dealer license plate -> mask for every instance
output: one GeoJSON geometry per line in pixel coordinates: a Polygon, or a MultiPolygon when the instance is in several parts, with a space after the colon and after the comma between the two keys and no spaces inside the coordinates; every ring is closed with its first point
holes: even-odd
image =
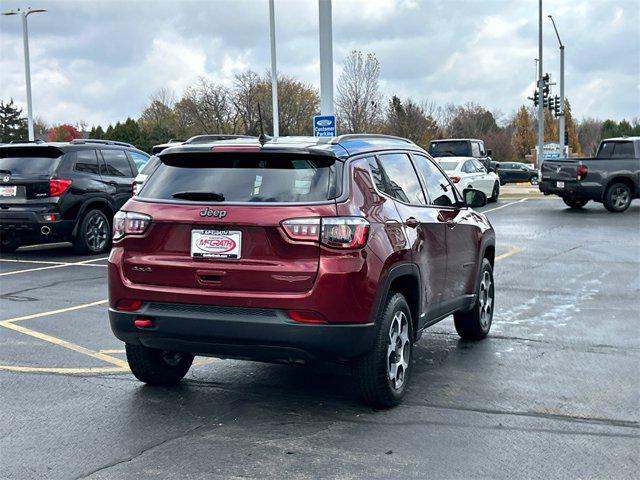
{"type": "Polygon", "coordinates": [[[558,188],[564,188],[565,184],[565,182],[561,182],[560,181],[556,182],[557,189],[558,188]]]}
{"type": "Polygon", "coordinates": [[[15,197],[17,194],[17,186],[0,186],[0,197],[15,197]]]}
{"type": "Polygon", "coordinates": [[[238,259],[241,257],[241,231],[201,230],[192,230],[191,235],[191,256],[195,258],[215,258],[238,259]]]}

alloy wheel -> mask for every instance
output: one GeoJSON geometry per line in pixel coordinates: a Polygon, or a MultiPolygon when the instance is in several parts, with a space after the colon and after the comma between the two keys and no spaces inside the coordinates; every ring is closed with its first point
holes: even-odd
{"type": "Polygon", "coordinates": [[[494,290],[491,275],[489,271],[485,271],[483,274],[482,280],[480,284],[479,296],[480,322],[482,329],[486,331],[491,324],[492,320],[493,312],[494,290]]]}
{"type": "Polygon", "coordinates": [[[98,252],[105,248],[109,237],[109,227],[107,222],[103,216],[98,214],[93,214],[88,220],[85,229],[85,234],[86,242],[90,249],[96,252],[98,252]]]}
{"type": "Polygon", "coordinates": [[[628,189],[622,186],[617,186],[612,194],[612,197],[614,208],[619,209],[624,209],[630,201],[630,194],[628,189]]]}
{"type": "Polygon", "coordinates": [[[411,345],[409,339],[409,320],[403,311],[397,311],[391,322],[389,332],[387,356],[388,364],[388,377],[392,386],[396,390],[401,389],[405,381],[410,360],[411,345]]]}

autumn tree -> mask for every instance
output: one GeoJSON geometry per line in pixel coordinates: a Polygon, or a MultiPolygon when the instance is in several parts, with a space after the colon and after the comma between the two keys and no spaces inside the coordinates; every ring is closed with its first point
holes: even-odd
{"type": "Polygon", "coordinates": [[[12,99],[7,103],[0,101],[0,141],[4,143],[8,143],[12,141],[23,140],[27,138],[27,121],[22,115],[22,109],[21,109],[15,105],[13,99],[12,99]]]}
{"type": "Polygon", "coordinates": [[[558,143],[559,139],[558,121],[554,118],[552,114],[548,109],[544,109],[544,142],[551,142],[558,143]]]}
{"type": "Polygon", "coordinates": [[[565,97],[564,105],[565,127],[567,132],[568,140],[568,145],[572,148],[572,152],[580,156],[582,153],[580,142],[579,143],[578,130],[576,124],[572,116],[571,110],[571,106],[569,100],[565,97]]]}
{"type": "Polygon", "coordinates": [[[578,126],[578,137],[581,149],[584,155],[595,155],[596,149],[602,137],[603,125],[603,121],[592,118],[586,118],[582,120],[578,126]]]}
{"type": "Polygon", "coordinates": [[[481,139],[486,135],[499,129],[494,116],[490,111],[479,105],[474,103],[466,103],[468,104],[457,106],[450,106],[450,121],[447,130],[448,137],[467,138],[476,138],[481,139]]]}
{"type": "Polygon", "coordinates": [[[534,133],[531,121],[530,113],[526,107],[523,104],[518,111],[514,119],[514,130],[511,139],[511,144],[518,159],[524,159],[536,145],[536,137],[534,133]]]}
{"type": "Polygon", "coordinates": [[[426,148],[431,140],[437,137],[438,127],[436,122],[428,112],[430,105],[419,105],[409,98],[403,101],[398,97],[394,95],[387,106],[384,130],[387,134],[405,137],[426,148]]]}
{"type": "Polygon", "coordinates": [[[382,96],[379,90],[379,81],[380,65],[375,55],[371,53],[365,55],[359,51],[352,51],[345,61],[342,72],[337,83],[336,109],[338,118],[338,128],[346,133],[369,133],[377,131],[380,127],[380,123],[382,111],[382,96]]]}
{"type": "Polygon", "coordinates": [[[69,124],[62,124],[52,128],[49,132],[47,136],[47,141],[52,142],[69,142],[73,140],[81,137],[81,133],[73,126],[69,124]]]}

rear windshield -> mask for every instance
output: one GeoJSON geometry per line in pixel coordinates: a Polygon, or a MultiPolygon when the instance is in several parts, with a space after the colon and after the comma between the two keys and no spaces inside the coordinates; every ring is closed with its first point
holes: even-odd
{"type": "Polygon", "coordinates": [[[457,167],[459,162],[453,162],[439,161],[438,163],[444,171],[454,171],[457,167]]]}
{"type": "Polygon", "coordinates": [[[218,202],[259,202],[304,203],[325,201],[334,198],[338,195],[337,188],[338,169],[342,163],[330,157],[304,156],[289,154],[262,153],[257,154],[188,153],[190,154],[172,154],[160,157],[161,163],[144,185],[139,197],[155,199],[218,202]]]}
{"type": "Polygon", "coordinates": [[[625,157],[634,158],[634,149],[633,142],[629,141],[604,141],[601,143],[600,150],[597,156],[599,158],[627,158],[625,157]]]}
{"type": "Polygon", "coordinates": [[[12,176],[28,177],[41,176],[51,176],[56,169],[62,154],[59,150],[55,149],[21,148],[2,148],[0,151],[0,174],[8,174],[12,176]]]}
{"type": "Polygon", "coordinates": [[[465,141],[444,141],[442,142],[432,142],[429,148],[429,152],[433,157],[454,156],[469,156],[469,144],[465,141]]]}

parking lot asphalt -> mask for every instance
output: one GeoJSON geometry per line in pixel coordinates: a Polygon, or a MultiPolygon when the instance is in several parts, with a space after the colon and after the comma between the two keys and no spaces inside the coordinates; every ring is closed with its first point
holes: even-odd
{"type": "Polygon", "coordinates": [[[360,404],[347,368],[326,365],[301,367],[202,358],[178,388],[154,388],[141,385],[127,370],[122,344],[110,332],[106,311],[106,258],[74,256],[66,246],[28,248],[0,258],[0,479],[243,478],[637,478],[640,441],[640,203],[636,203],[624,214],[610,214],[600,205],[590,203],[583,211],[571,211],[560,201],[523,199],[502,201],[484,208],[496,230],[498,250],[495,270],[497,307],[491,335],[481,343],[460,342],[450,318],[429,329],[417,345],[411,388],[403,405],[388,411],[375,411],[360,404]]]}

